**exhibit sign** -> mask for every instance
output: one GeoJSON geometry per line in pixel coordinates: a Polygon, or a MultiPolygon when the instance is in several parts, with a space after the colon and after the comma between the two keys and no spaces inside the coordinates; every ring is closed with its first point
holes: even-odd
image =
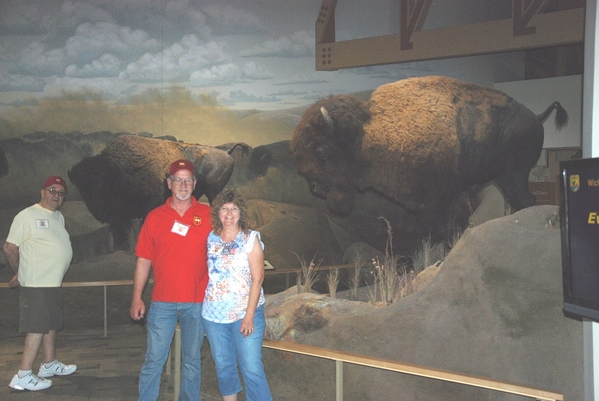
{"type": "Polygon", "coordinates": [[[560,210],[562,250],[563,290],[564,294],[564,312],[572,317],[590,319],[599,322],[599,158],[560,161],[561,175],[561,188],[563,200],[560,210]]]}

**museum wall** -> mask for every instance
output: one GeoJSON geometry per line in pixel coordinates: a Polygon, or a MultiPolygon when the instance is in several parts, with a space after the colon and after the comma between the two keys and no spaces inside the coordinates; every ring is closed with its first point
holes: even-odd
{"type": "MultiPolygon", "coordinates": [[[[180,140],[213,146],[241,140],[253,146],[288,138],[294,121],[272,122],[270,115],[250,118],[258,112],[277,111],[284,113],[330,94],[371,91],[382,84],[411,76],[444,75],[489,86],[496,82],[521,80],[524,76],[524,52],[353,69],[330,72],[316,72],[314,68],[314,27],[321,1],[313,0],[294,4],[258,1],[185,3],[161,1],[135,7],[129,2],[55,2],[30,2],[27,7],[16,3],[2,3],[3,26],[0,35],[3,51],[0,87],[0,138],[16,137],[33,132],[148,132],[155,136],[171,135],[180,140]]],[[[399,1],[385,0],[368,6],[357,0],[339,1],[336,13],[337,41],[397,33],[399,1]]],[[[510,4],[490,5],[471,0],[432,2],[424,29],[509,17],[510,4]]]]}
{"type": "MultiPolygon", "coordinates": [[[[0,203],[11,213],[37,200],[40,177],[51,173],[65,176],[83,158],[98,155],[117,135],[130,134],[229,149],[232,143],[245,143],[255,154],[233,149],[236,167],[228,185],[240,188],[248,198],[317,209],[317,221],[333,220],[336,229],[340,224],[321,200],[310,195],[307,183],[296,174],[284,147],[307,107],[315,101],[333,94],[356,94],[365,99],[380,85],[415,76],[442,75],[490,87],[503,82],[517,82],[531,77],[527,53],[517,52],[320,72],[314,69],[314,26],[322,1],[283,2],[243,1],[174,2],[82,1],[37,1],[27,3],[3,2],[0,7],[0,186],[13,189],[0,193],[0,203]]],[[[378,1],[369,5],[357,0],[338,1],[336,12],[336,39],[340,41],[398,33],[399,5],[397,0],[378,1]]],[[[482,2],[474,0],[433,1],[422,30],[510,18],[511,2],[482,2]]],[[[485,221],[511,212],[498,192],[490,188],[480,194],[494,194],[493,207],[480,209],[478,221],[485,221]]],[[[394,208],[381,198],[379,207],[356,219],[377,220],[377,211],[394,208]]],[[[82,201],[75,185],[69,180],[69,201],[82,201]]],[[[383,223],[369,223],[380,238],[386,231],[383,223]]],[[[372,205],[372,198],[361,201],[372,205]]]]}

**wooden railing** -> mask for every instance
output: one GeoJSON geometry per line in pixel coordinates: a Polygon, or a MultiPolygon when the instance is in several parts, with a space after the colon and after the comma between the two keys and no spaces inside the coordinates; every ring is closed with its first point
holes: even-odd
{"type": "MultiPolygon", "coordinates": [[[[108,323],[107,308],[107,287],[114,286],[133,285],[133,280],[114,280],[112,281],[105,281],[83,282],[63,282],[61,287],[103,287],[104,303],[103,302],[104,314],[104,331],[103,336],[107,338],[107,327],[108,323]]],[[[9,283],[0,283],[0,288],[9,288],[9,283]]],[[[149,279],[148,284],[153,283],[153,279],[149,279]]]]}
{"type": "MultiPolygon", "coordinates": [[[[275,350],[332,360],[336,361],[336,401],[343,401],[343,363],[348,363],[417,376],[424,377],[502,392],[514,394],[539,400],[554,401],[563,401],[563,395],[558,393],[509,383],[496,381],[486,378],[466,375],[440,370],[374,357],[331,350],[308,345],[282,341],[264,340],[263,347],[275,350]]],[[[116,281],[77,282],[63,282],[63,287],[104,287],[104,336],[107,337],[107,286],[133,285],[133,280],[118,280],[116,281]]],[[[180,392],[181,366],[181,340],[180,329],[178,325],[174,337],[174,391],[176,401],[180,392]]],[[[171,369],[171,355],[168,357],[166,371],[170,373],[171,369]]],[[[9,288],[8,283],[0,283],[0,288],[9,288]]],[[[337,268],[354,267],[349,265],[342,265],[337,268]]],[[[332,267],[323,267],[318,270],[326,270],[332,267]]],[[[280,273],[288,273],[287,270],[280,273]]]]}
{"type": "MultiPolygon", "coordinates": [[[[111,280],[109,281],[76,282],[67,281],[62,283],[62,287],[103,287],[104,301],[103,305],[104,311],[104,331],[103,336],[107,338],[108,327],[107,304],[107,287],[112,286],[116,286],[133,285],[133,280],[111,280]]],[[[300,268],[290,268],[292,269],[279,270],[270,269],[265,271],[266,275],[279,274],[286,274],[286,283],[289,288],[289,274],[297,274],[303,270],[300,268]]],[[[355,267],[352,265],[347,265],[333,266],[320,266],[315,268],[315,270],[330,270],[336,268],[342,268],[355,267]]],[[[9,288],[9,284],[7,283],[0,282],[0,288],[9,288]]],[[[148,284],[153,283],[153,279],[149,279],[148,284]]]]}
{"type": "Polygon", "coordinates": [[[471,376],[384,359],[338,351],[285,341],[264,340],[263,347],[271,349],[332,360],[336,361],[336,401],[343,401],[343,362],[401,373],[456,383],[528,397],[539,400],[556,401],[563,401],[563,394],[497,381],[486,378],[471,376]]]}
{"type": "MultiPolygon", "coordinates": [[[[343,363],[349,363],[379,369],[450,382],[518,395],[544,401],[564,401],[563,395],[559,393],[498,381],[486,378],[467,375],[379,358],[327,349],[308,345],[285,341],[263,340],[263,347],[275,350],[332,360],[336,362],[336,401],[343,401],[343,363]]],[[[180,329],[177,324],[174,345],[175,370],[174,385],[174,400],[177,401],[180,388],[181,370],[180,366],[181,356],[181,340],[180,329]]],[[[169,354],[167,372],[170,372],[171,354],[169,354]]]]}

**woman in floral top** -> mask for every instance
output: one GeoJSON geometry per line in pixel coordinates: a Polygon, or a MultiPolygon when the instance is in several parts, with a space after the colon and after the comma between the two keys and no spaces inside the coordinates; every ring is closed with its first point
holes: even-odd
{"type": "Polygon", "coordinates": [[[237,368],[238,364],[246,387],[246,401],[267,401],[272,400],[262,361],[262,342],[265,330],[264,299],[262,284],[264,277],[264,254],[259,232],[250,230],[247,225],[247,209],[244,199],[234,190],[223,190],[212,203],[212,223],[213,229],[208,238],[208,261],[209,281],[204,302],[202,313],[206,333],[216,367],[219,390],[224,401],[237,401],[237,394],[242,390],[237,368]]]}

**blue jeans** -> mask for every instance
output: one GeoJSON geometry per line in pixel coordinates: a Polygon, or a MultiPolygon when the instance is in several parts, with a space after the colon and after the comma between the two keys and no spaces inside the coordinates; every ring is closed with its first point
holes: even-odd
{"type": "Polygon", "coordinates": [[[201,382],[201,366],[200,351],[204,338],[204,329],[201,315],[202,311],[202,303],[185,303],[151,302],[147,317],[147,350],[144,363],[141,368],[139,380],[139,401],[156,401],[159,396],[161,376],[164,365],[166,361],[175,330],[177,321],[179,321],[181,332],[182,376],[179,401],[196,401],[201,400],[200,390],[201,382]]]}
{"type": "Polygon", "coordinates": [[[245,338],[240,332],[241,320],[227,324],[210,322],[204,318],[204,325],[216,368],[219,390],[222,396],[226,396],[239,393],[242,389],[237,369],[238,364],[246,389],[246,401],[271,401],[272,399],[265,373],[262,358],[262,342],[264,335],[265,327],[264,306],[259,306],[256,311],[254,319],[254,332],[245,338]]]}

